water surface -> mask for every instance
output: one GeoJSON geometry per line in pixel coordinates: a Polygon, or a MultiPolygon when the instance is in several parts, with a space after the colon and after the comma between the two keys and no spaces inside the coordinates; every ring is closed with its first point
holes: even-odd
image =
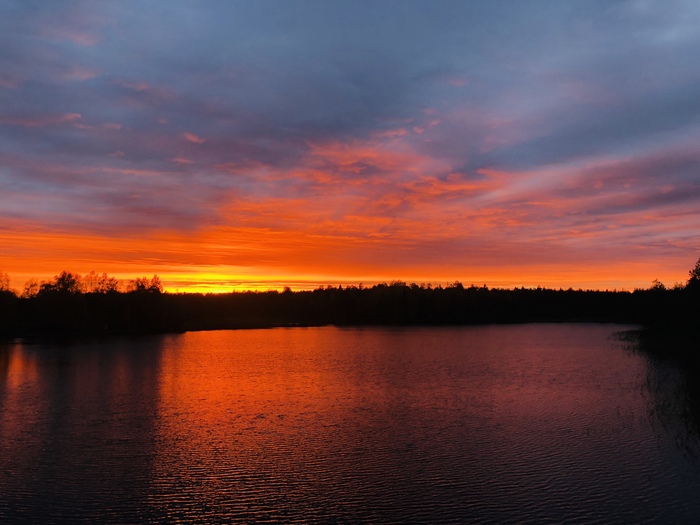
{"type": "Polygon", "coordinates": [[[649,389],[650,378],[659,377],[655,365],[614,336],[621,326],[564,324],[453,328],[367,329],[311,328],[201,332],[178,335],[67,344],[12,344],[0,348],[0,522],[224,523],[235,522],[395,523],[694,522],[700,519],[700,469],[696,460],[678,445],[677,435],[655,417],[657,403],[649,389]]]}

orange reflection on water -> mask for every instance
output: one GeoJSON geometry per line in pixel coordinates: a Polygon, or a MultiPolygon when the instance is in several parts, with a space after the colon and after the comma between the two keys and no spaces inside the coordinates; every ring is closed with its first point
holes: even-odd
{"type": "Polygon", "coordinates": [[[22,354],[21,345],[11,344],[6,346],[0,345],[0,406],[1,410],[0,427],[0,441],[6,443],[19,442],[35,425],[39,424],[44,416],[40,406],[33,406],[31,393],[33,389],[40,388],[39,379],[39,372],[36,359],[22,354]],[[27,406],[32,408],[27,410],[27,406]]]}
{"type": "Polygon", "coordinates": [[[81,343],[10,347],[0,352],[0,450],[3,469],[12,475],[29,470],[29,475],[17,477],[22,498],[33,489],[32,466],[40,465],[42,481],[50,480],[59,495],[52,508],[133,517],[125,522],[278,522],[327,521],[337,515],[339,521],[404,522],[416,517],[412,506],[418,502],[427,522],[440,505],[449,512],[443,522],[466,522],[474,509],[494,505],[518,510],[544,494],[547,508],[584,489],[586,502],[601,493],[601,482],[627,496],[666,467],[653,429],[647,426],[648,406],[641,390],[648,366],[639,355],[617,348],[610,336],[619,326],[559,324],[456,328],[387,328],[365,329],[313,328],[225,331],[81,343]]]}
{"type": "Polygon", "coordinates": [[[172,341],[168,352],[164,353],[160,377],[160,410],[166,422],[170,415],[177,413],[181,416],[172,419],[179,429],[190,435],[200,426],[210,429],[210,423],[220,423],[216,427],[229,431],[234,428],[243,435],[244,429],[274,428],[278,421],[292,419],[306,412],[319,412],[328,402],[328,395],[315,395],[322,392],[326,394],[329,387],[338,383],[324,375],[324,371],[305,365],[313,356],[298,338],[289,337],[289,331],[273,330],[264,331],[242,330],[233,332],[188,333],[172,341]],[[205,347],[201,352],[193,351],[192,341],[201,341],[203,335],[205,347]]]}
{"type": "Polygon", "coordinates": [[[37,383],[38,379],[38,372],[36,359],[27,355],[23,355],[20,344],[12,344],[0,349],[2,357],[0,366],[4,375],[5,387],[9,393],[15,393],[20,389],[24,387],[29,388],[37,383]]]}
{"type": "MultiPolygon", "coordinates": [[[[172,339],[164,352],[160,377],[158,412],[157,455],[154,460],[152,504],[161,508],[177,507],[182,485],[195,494],[199,505],[214,514],[225,509],[240,519],[252,508],[268,508],[273,501],[292,501],[301,496],[296,493],[295,482],[314,487],[313,477],[319,482],[333,471],[324,463],[330,461],[335,432],[339,424],[336,415],[344,413],[337,401],[348,382],[334,371],[314,366],[314,357],[321,347],[313,341],[321,336],[311,331],[302,333],[285,330],[190,333],[172,339]]],[[[257,515],[249,518],[258,521],[263,516],[257,515]]]]}

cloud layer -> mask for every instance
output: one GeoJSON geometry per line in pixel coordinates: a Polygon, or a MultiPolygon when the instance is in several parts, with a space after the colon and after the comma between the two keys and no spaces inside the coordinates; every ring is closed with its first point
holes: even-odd
{"type": "Polygon", "coordinates": [[[159,272],[174,289],[201,282],[220,290],[235,284],[354,282],[399,278],[420,281],[460,280],[498,285],[621,287],[647,286],[653,278],[680,282],[697,258],[700,239],[700,71],[695,64],[700,51],[700,6],[691,1],[453,2],[292,2],[225,1],[200,3],[171,0],[159,2],[4,2],[0,9],[0,267],[19,280],[67,269],[127,274],[159,272]]]}

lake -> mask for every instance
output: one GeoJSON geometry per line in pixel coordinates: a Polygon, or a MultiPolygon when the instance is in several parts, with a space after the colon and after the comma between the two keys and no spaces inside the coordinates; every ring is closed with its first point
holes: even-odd
{"type": "Polygon", "coordinates": [[[300,328],[199,332],[152,337],[0,346],[0,523],[167,523],[180,522],[225,523],[275,522],[288,523],[639,523],[700,521],[700,463],[683,437],[683,424],[664,414],[678,377],[671,366],[645,357],[617,335],[625,326],[588,324],[525,325],[445,328],[300,328]]]}

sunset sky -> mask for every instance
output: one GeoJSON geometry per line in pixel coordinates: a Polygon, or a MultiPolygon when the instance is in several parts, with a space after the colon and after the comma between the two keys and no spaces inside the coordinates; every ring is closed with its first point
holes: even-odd
{"type": "Polygon", "coordinates": [[[7,272],[18,290],[28,278],[48,279],[62,271],[108,273],[121,278],[158,274],[168,290],[192,291],[279,288],[399,280],[436,285],[456,281],[502,287],[525,286],[624,289],[685,281],[700,252],[700,2],[694,1],[346,1],[121,1],[107,2],[0,0],[0,271],[7,272]]]}

